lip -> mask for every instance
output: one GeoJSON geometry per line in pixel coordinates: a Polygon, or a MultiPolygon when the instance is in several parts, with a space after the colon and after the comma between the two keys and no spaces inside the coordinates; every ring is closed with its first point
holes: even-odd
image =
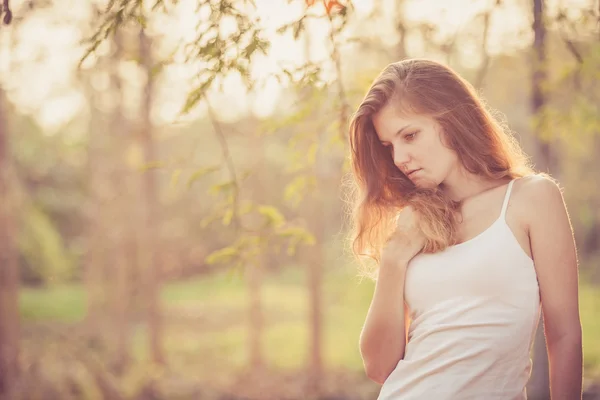
{"type": "Polygon", "coordinates": [[[421,170],[421,168],[417,168],[419,169],[415,169],[410,171],[406,174],[406,176],[410,176],[415,173],[421,170]]]}

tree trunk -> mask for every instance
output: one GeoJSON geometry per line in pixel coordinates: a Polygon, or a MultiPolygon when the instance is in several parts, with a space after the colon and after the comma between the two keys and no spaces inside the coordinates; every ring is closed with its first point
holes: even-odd
{"type": "Polygon", "coordinates": [[[311,201],[313,205],[311,227],[317,241],[309,253],[308,286],[310,299],[309,312],[310,339],[309,368],[309,392],[315,396],[319,396],[321,392],[321,383],[324,371],[322,353],[323,329],[323,303],[322,299],[323,271],[327,256],[326,247],[324,243],[327,223],[330,219],[324,201],[327,191],[327,156],[325,150],[326,140],[323,128],[318,136],[318,147],[314,170],[317,184],[317,188],[311,201]]]}
{"type": "MultiPolygon", "coordinates": [[[[260,250],[260,255],[258,255],[256,265],[246,267],[246,276],[248,288],[248,323],[250,366],[252,371],[262,372],[265,365],[264,350],[265,319],[264,314],[264,306],[262,298],[262,291],[265,273],[269,262],[269,246],[262,244],[260,250]]],[[[253,139],[251,152],[258,156],[255,166],[256,172],[253,176],[255,180],[252,185],[251,198],[252,202],[256,204],[269,204],[268,189],[265,184],[269,179],[263,175],[268,169],[265,160],[267,159],[264,138],[260,135],[256,135],[253,139]]]]}
{"type": "Polygon", "coordinates": [[[483,14],[483,27],[481,47],[482,61],[477,71],[475,79],[474,86],[479,89],[483,86],[486,73],[488,69],[491,57],[487,48],[487,44],[492,10],[491,10],[483,14]]]}
{"type": "MultiPolygon", "coordinates": [[[[309,315],[308,319],[309,333],[309,356],[307,368],[307,394],[312,397],[319,397],[321,390],[321,382],[323,374],[322,341],[322,273],[325,257],[325,249],[323,244],[325,221],[325,211],[322,197],[325,189],[326,159],[323,149],[326,145],[325,130],[321,128],[317,136],[318,146],[317,155],[313,171],[317,184],[317,189],[314,196],[310,199],[312,210],[309,222],[312,231],[317,239],[315,245],[308,253],[307,261],[308,267],[309,315]]],[[[306,34],[304,51],[307,63],[311,61],[311,37],[306,34]]],[[[341,68],[339,56],[339,52],[335,51],[333,55],[333,61],[336,65],[338,79],[341,79],[341,68]]],[[[341,102],[340,116],[344,113],[347,107],[346,99],[342,97],[341,102]]],[[[307,97],[309,99],[312,88],[306,87],[307,97]]],[[[344,93],[342,83],[339,82],[340,94],[344,93]]],[[[331,44],[335,47],[335,37],[331,35],[331,44]]],[[[345,138],[340,135],[341,140],[345,138]]]]}
{"type": "Polygon", "coordinates": [[[534,133],[538,143],[537,167],[545,172],[549,172],[552,167],[552,150],[550,141],[543,138],[544,121],[541,114],[546,103],[546,95],[544,91],[544,86],[547,80],[546,61],[546,44],[545,40],[546,32],[544,17],[544,0],[533,0],[533,11],[534,21],[533,25],[534,35],[534,51],[532,78],[531,109],[532,115],[537,118],[534,133]]]}
{"type": "MultiPolygon", "coordinates": [[[[407,58],[406,43],[406,35],[407,31],[405,23],[404,10],[404,0],[397,0],[395,3],[395,23],[396,31],[398,35],[398,43],[396,47],[396,60],[399,61],[407,58]]],[[[380,4],[379,6],[384,7],[380,4]]]]}
{"type": "Polygon", "coordinates": [[[310,313],[309,317],[310,335],[309,387],[310,393],[317,395],[320,393],[321,385],[321,381],[323,374],[322,346],[322,290],[323,268],[325,257],[325,246],[322,245],[324,224],[322,219],[323,213],[323,205],[320,199],[313,199],[317,205],[317,213],[314,214],[314,225],[316,234],[316,243],[314,247],[311,251],[314,256],[310,259],[308,283],[310,296],[310,313]]]}
{"type": "MultiPolygon", "coordinates": [[[[91,348],[110,352],[114,343],[113,314],[111,300],[113,297],[111,283],[112,273],[108,255],[113,253],[108,233],[114,228],[111,224],[116,222],[111,213],[113,208],[113,198],[110,175],[114,160],[113,153],[114,137],[105,133],[111,128],[107,124],[107,113],[100,110],[103,96],[115,96],[115,73],[110,71],[111,64],[117,64],[109,56],[99,57],[95,69],[87,71],[81,71],[78,75],[82,85],[89,109],[86,178],[84,217],[85,221],[84,227],[85,249],[82,261],[83,276],[82,277],[86,295],[86,314],[84,323],[85,335],[91,348]],[[113,89],[104,93],[96,91],[92,84],[97,72],[111,74],[113,89]]],[[[92,10],[98,19],[102,13],[96,6],[92,10]]]]}
{"type": "Polygon", "coordinates": [[[86,224],[85,225],[86,249],[83,261],[84,272],[83,277],[87,300],[87,307],[85,321],[86,337],[95,345],[104,340],[101,327],[107,324],[104,304],[102,272],[106,265],[104,248],[107,244],[103,239],[102,216],[97,214],[104,208],[102,204],[102,186],[106,184],[102,178],[103,174],[102,164],[107,161],[103,153],[102,122],[96,104],[96,94],[88,81],[89,77],[85,76],[83,83],[87,97],[90,102],[89,138],[87,153],[87,191],[85,213],[86,224]]]}
{"type": "MultiPolygon", "coordinates": [[[[250,365],[252,371],[260,371],[264,366],[263,347],[264,317],[261,294],[264,269],[263,263],[259,261],[258,265],[246,267],[246,277],[248,286],[249,302],[248,306],[249,320],[249,343],[250,365]]],[[[261,259],[266,260],[265,255],[261,259]]]]}
{"type": "Polygon", "coordinates": [[[0,88],[0,398],[10,398],[19,370],[18,358],[19,354],[19,326],[18,293],[19,285],[18,262],[16,244],[16,202],[12,182],[11,153],[10,155],[8,125],[4,106],[5,98],[3,92],[0,88]]]}
{"type": "MultiPolygon", "coordinates": [[[[147,305],[147,316],[149,332],[151,358],[155,364],[165,364],[165,358],[162,346],[162,321],[160,309],[160,286],[161,276],[160,269],[161,249],[159,240],[161,229],[158,198],[158,183],[155,169],[148,169],[143,176],[143,192],[145,199],[144,236],[144,248],[142,254],[146,255],[144,260],[145,272],[145,286],[147,305]]],[[[139,35],[140,59],[146,73],[147,79],[143,99],[141,120],[142,120],[141,138],[145,165],[157,161],[157,152],[152,130],[151,113],[154,91],[154,80],[152,70],[152,58],[150,44],[150,40],[142,28],[139,35]]]]}
{"type": "MultiPolygon", "coordinates": [[[[544,4],[543,0],[533,0],[534,55],[532,77],[531,113],[535,117],[540,119],[540,114],[546,102],[546,98],[543,85],[546,81],[546,58],[545,37],[544,4]]],[[[528,397],[532,400],[543,400],[550,399],[549,368],[544,330],[543,317],[541,316],[534,340],[533,351],[533,367],[530,380],[527,387],[528,397]]],[[[535,126],[535,135],[538,145],[538,169],[549,173],[552,166],[552,158],[550,142],[542,138],[543,121],[538,120],[535,126]]]]}
{"type": "Polygon", "coordinates": [[[111,240],[111,252],[109,256],[109,269],[111,273],[107,280],[106,292],[111,300],[113,313],[115,334],[115,349],[114,368],[117,373],[123,373],[130,362],[129,346],[130,340],[129,311],[130,307],[129,274],[129,268],[126,236],[127,216],[127,195],[126,178],[127,170],[125,158],[125,152],[128,132],[126,119],[124,115],[124,107],[122,82],[119,73],[119,67],[123,54],[123,33],[117,31],[114,36],[115,51],[113,55],[112,88],[114,95],[114,108],[112,112],[111,128],[112,140],[111,174],[110,179],[113,192],[111,208],[113,217],[110,222],[112,226],[107,226],[107,233],[111,240]]]}

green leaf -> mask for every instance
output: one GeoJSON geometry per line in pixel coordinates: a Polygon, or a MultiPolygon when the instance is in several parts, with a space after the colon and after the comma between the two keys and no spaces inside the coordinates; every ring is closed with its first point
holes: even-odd
{"type": "Polygon", "coordinates": [[[219,165],[215,166],[212,166],[201,168],[193,172],[188,179],[187,186],[189,188],[199,179],[207,175],[208,174],[219,170],[222,167],[219,165]]]}
{"type": "Polygon", "coordinates": [[[314,164],[316,160],[317,153],[319,149],[319,144],[317,142],[310,144],[308,151],[306,155],[306,158],[309,164],[314,164]]]}
{"type": "Polygon", "coordinates": [[[165,162],[161,161],[152,161],[150,162],[149,162],[140,166],[140,170],[143,171],[151,170],[153,169],[157,169],[165,167],[165,162]]]}
{"type": "Polygon", "coordinates": [[[297,21],[293,24],[293,35],[295,40],[297,40],[304,29],[304,18],[306,17],[303,17],[297,21]]]}
{"type": "Polygon", "coordinates": [[[211,186],[209,190],[210,193],[216,195],[220,193],[225,192],[231,190],[236,187],[235,186],[235,181],[229,181],[222,183],[211,186]]]}
{"type": "Polygon", "coordinates": [[[278,227],[282,226],[285,222],[285,218],[277,208],[273,206],[259,206],[257,212],[266,218],[265,226],[278,227]]]}
{"type": "Polygon", "coordinates": [[[310,232],[303,228],[299,227],[289,227],[276,234],[283,238],[288,240],[288,244],[286,252],[288,256],[292,256],[296,254],[297,248],[301,245],[307,245],[311,246],[316,243],[316,239],[310,232]]]}
{"type": "Polygon", "coordinates": [[[182,116],[190,112],[198,103],[202,99],[204,95],[211,85],[216,77],[215,75],[209,77],[196,88],[189,93],[185,103],[180,113],[182,116]]]}
{"type": "Polygon", "coordinates": [[[291,239],[298,240],[299,243],[313,246],[316,242],[316,239],[312,233],[305,229],[301,227],[289,227],[277,232],[277,235],[283,238],[287,238],[291,239]]]}
{"type": "Polygon", "coordinates": [[[207,264],[212,265],[216,264],[229,263],[233,261],[237,257],[240,255],[239,248],[230,246],[214,251],[207,256],[206,259],[207,264]]]}
{"type": "Polygon", "coordinates": [[[306,193],[316,186],[316,181],[314,176],[303,175],[299,175],[294,178],[285,188],[284,193],[284,201],[291,203],[295,207],[299,205],[306,193]]]}
{"type": "Polygon", "coordinates": [[[234,214],[232,208],[230,208],[225,211],[225,212],[222,219],[222,222],[224,226],[229,226],[232,220],[234,214]]]}
{"type": "Polygon", "coordinates": [[[207,216],[200,221],[200,225],[203,229],[208,227],[211,224],[219,219],[220,217],[218,214],[214,213],[207,216]]]}
{"type": "Polygon", "coordinates": [[[250,202],[246,202],[241,205],[239,212],[240,215],[244,215],[248,214],[252,212],[254,208],[254,205],[250,202]]]}
{"type": "Polygon", "coordinates": [[[179,181],[182,171],[181,169],[177,169],[171,174],[171,178],[170,183],[171,187],[176,187],[179,181]]]}

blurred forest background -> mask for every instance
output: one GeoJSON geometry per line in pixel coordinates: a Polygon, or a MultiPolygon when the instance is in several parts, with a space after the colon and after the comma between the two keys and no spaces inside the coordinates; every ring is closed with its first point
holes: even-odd
{"type": "MultiPolygon", "coordinates": [[[[586,398],[592,398],[600,380],[600,6],[599,0],[357,0],[351,1],[311,0],[2,0],[0,34],[0,394],[5,399],[375,399],[380,388],[364,376],[357,341],[372,294],[373,282],[359,279],[346,240],[347,127],[350,115],[379,71],[387,64],[410,56],[444,61],[471,81],[517,136],[540,171],[548,171],[560,181],[576,234],[580,263],[586,398]]],[[[539,331],[533,353],[534,371],[529,389],[530,399],[548,398],[543,336],[539,331]]]]}

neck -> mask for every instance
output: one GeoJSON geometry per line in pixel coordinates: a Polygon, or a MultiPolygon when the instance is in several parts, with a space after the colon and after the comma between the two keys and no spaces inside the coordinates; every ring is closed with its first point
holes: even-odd
{"type": "Polygon", "coordinates": [[[457,202],[463,202],[467,199],[499,185],[497,181],[484,177],[480,176],[468,172],[463,169],[452,171],[440,186],[445,193],[449,196],[449,198],[457,202]]]}

